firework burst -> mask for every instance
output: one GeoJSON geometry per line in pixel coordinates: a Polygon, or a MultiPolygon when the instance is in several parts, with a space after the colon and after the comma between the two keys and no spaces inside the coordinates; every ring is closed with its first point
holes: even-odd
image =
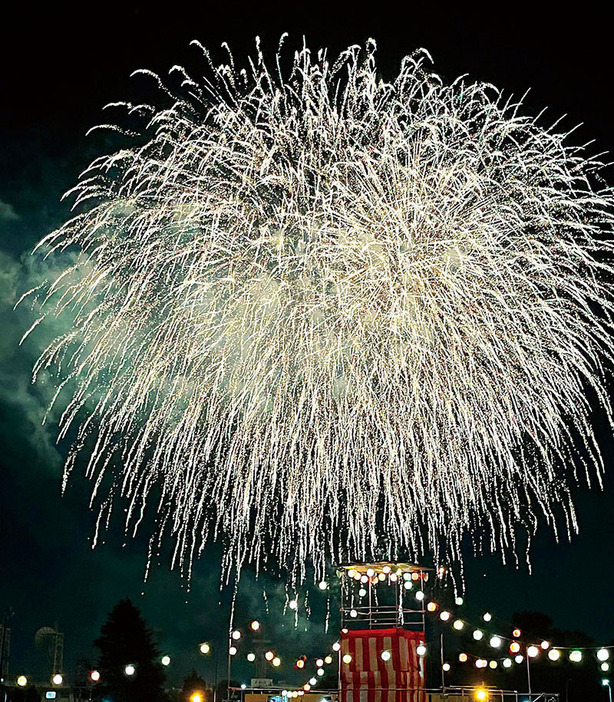
{"type": "Polygon", "coordinates": [[[127,528],[136,530],[149,501],[157,505],[160,532],[174,535],[174,561],[187,568],[211,539],[225,543],[224,571],[272,560],[301,579],[310,563],[321,578],[327,559],[433,556],[436,562],[459,557],[463,538],[468,534],[503,554],[515,553],[519,528],[532,534],[539,520],[571,532],[577,527],[565,477],[582,456],[588,477],[600,477],[602,466],[590,423],[591,403],[599,402],[610,417],[603,365],[610,362],[612,191],[597,184],[601,163],[568,144],[567,136],[520,112],[521,103],[505,98],[491,86],[459,79],[448,86],[426,69],[430,60],[424,51],[405,59],[392,83],[379,79],[372,44],[347,49],[333,65],[324,53],[296,52],[291,69],[269,68],[259,49],[248,70],[213,63],[203,48],[207,69],[197,81],[175,66],[181,84],[169,89],[157,78],[161,99],[146,105],[124,105],[138,125],[125,148],[95,161],[73,191],[78,214],[41,243],[52,253],[77,248],[80,257],[42,296],[44,315],[70,316],[72,328],[45,349],[34,372],[54,367],[69,395],[60,423],[60,436],[77,429],[65,475],[83,453],[103,523],[118,492],[128,499],[127,528]]]}

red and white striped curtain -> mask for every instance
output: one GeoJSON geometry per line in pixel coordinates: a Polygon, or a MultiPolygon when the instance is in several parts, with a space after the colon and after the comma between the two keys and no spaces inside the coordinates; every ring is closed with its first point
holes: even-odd
{"type": "Polygon", "coordinates": [[[423,633],[394,628],[375,630],[351,630],[341,634],[341,702],[426,702],[425,686],[424,661],[416,652],[417,646],[424,641],[423,633]],[[389,651],[391,655],[387,661],[382,658],[383,651],[389,651]],[[351,657],[350,663],[344,663],[343,658],[348,653],[351,657]]]}

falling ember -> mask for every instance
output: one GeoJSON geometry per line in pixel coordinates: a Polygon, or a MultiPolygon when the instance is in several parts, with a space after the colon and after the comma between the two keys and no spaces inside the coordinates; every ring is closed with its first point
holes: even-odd
{"type": "Polygon", "coordinates": [[[324,52],[297,51],[291,71],[268,67],[260,50],[247,71],[213,63],[205,50],[206,76],[195,80],[177,66],[178,87],[160,85],[159,105],[125,105],[136,133],[127,147],[93,162],[73,191],[79,213],[38,245],[47,254],[78,250],[78,261],[38,295],[45,316],[69,320],[72,329],[50,343],[35,367],[35,378],[51,367],[67,397],[59,435],[77,429],[65,476],[83,454],[104,522],[115,495],[127,498],[127,529],[136,530],[147,505],[160,514],[159,534],[170,533],[175,543],[173,564],[186,568],[214,537],[225,543],[224,571],[272,561],[301,581],[308,561],[323,581],[326,562],[401,556],[417,561],[429,551],[437,564],[460,557],[461,538],[468,533],[504,556],[516,551],[518,529],[534,533],[537,516],[555,529],[561,520],[569,534],[577,528],[564,470],[579,451],[585,458],[587,479],[601,476],[602,464],[588,418],[597,403],[611,416],[603,369],[610,360],[613,191],[598,184],[601,164],[536,118],[521,116],[521,104],[504,98],[494,87],[459,79],[448,86],[429,71],[426,51],[406,58],[391,83],[380,81],[372,43],[351,48],[330,64],[324,52]]]}

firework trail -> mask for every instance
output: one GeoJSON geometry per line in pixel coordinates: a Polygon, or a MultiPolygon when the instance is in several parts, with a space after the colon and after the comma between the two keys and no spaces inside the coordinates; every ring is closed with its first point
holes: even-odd
{"type": "Polygon", "coordinates": [[[285,72],[281,47],[272,69],[259,51],[247,70],[215,64],[201,46],[207,69],[197,81],[178,66],[170,72],[179,84],[170,88],[153,74],[161,96],[148,105],[123,104],[135,126],[124,148],[94,161],[73,191],[77,215],[40,244],[48,254],[77,249],[79,261],[38,295],[45,316],[70,317],[71,330],[53,341],[39,359],[34,375],[51,368],[67,395],[59,435],[76,434],[66,467],[67,477],[78,456],[85,456],[103,529],[114,500],[127,499],[127,530],[136,530],[150,501],[159,513],[159,534],[172,533],[175,563],[187,569],[210,540],[223,541],[225,573],[249,563],[282,565],[300,581],[310,563],[321,578],[328,559],[432,556],[436,562],[459,558],[464,537],[506,555],[517,553],[519,530],[533,535],[538,521],[569,533],[577,529],[566,477],[579,471],[598,481],[603,467],[590,423],[591,407],[599,403],[610,418],[604,368],[610,362],[612,190],[599,184],[600,162],[568,143],[567,135],[520,114],[521,103],[503,97],[494,87],[460,78],[448,86],[429,71],[426,51],[406,58],[392,83],[379,79],[372,43],[344,51],[334,64],[304,48],[285,72]]]}

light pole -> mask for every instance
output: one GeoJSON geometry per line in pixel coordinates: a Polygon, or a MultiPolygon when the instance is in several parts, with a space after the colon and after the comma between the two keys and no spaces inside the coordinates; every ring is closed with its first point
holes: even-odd
{"type": "Polygon", "coordinates": [[[612,691],[610,681],[611,680],[603,678],[605,679],[602,679],[602,684],[603,686],[607,686],[608,690],[609,698],[609,702],[612,702],[612,691]]]}

